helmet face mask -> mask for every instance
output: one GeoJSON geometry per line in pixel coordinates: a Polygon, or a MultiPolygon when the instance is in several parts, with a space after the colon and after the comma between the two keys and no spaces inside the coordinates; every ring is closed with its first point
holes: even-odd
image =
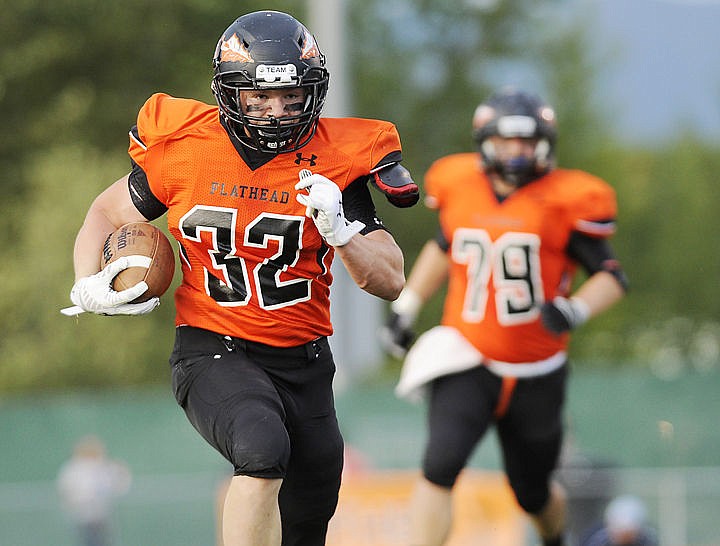
{"type": "Polygon", "coordinates": [[[473,117],[473,137],[477,144],[485,171],[498,176],[509,185],[520,187],[542,176],[554,168],[554,148],[556,137],[555,115],[553,109],[536,96],[511,88],[506,88],[490,97],[487,101],[478,106],[473,117]],[[533,152],[527,155],[518,154],[507,157],[499,153],[495,141],[498,139],[522,139],[532,144],[533,152]]]}
{"type": "Polygon", "coordinates": [[[263,152],[278,153],[292,152],[307,144],[314,134],[327,92],[329,77],[324,58],[310,32],[299,22],[287,14],[273,11],[260,11],[240,17],[224,32],[217,45],[213,59],[214,75],[211,88],[218,104],[220,115],[228,131],[246,147],[263,152]],[[243,92],[269,90],[291,90],[301,88],[304,93],[304,100],[301,107],[280,118],[250,115],[243,107],[241,97],[243,92]]]}

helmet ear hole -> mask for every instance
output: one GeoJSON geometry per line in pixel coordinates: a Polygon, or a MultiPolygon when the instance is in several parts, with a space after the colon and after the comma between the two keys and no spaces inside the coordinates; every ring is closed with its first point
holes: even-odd
{"type": "Polygon", "coordinates": [[[550,151],[550,144],[547,139],[542,139],[537,142],[535,149],[535,157],[537,161],[542,162],[546,162],[550,151]]]}
{"type": "Polygon", "coordinates": [[[536,144],[535,151],[535,168],[538,175],[544,174],[550,170],[552,166],[552,160],[550,156],[550,151],[551,149],[550,144],[546,139],[542,139],[536,144]]]}
{"type": "Polygon", "coordinates": [[[493,143],[488,139],[484,139],[481,143],[480,147],[483,158],[487,163],[492,163],[495,159],[495,147],[493,143]]]}

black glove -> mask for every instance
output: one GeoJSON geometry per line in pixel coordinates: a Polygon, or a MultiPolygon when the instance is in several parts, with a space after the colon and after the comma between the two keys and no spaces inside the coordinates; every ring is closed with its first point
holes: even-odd
{"type": "Polygon", "coordinates": [[[546,302],[542,305],[541,312],[541,320],[544,327],[548,330],[556,334],[560,334],[571,330],[586,322],[589,317],[589,310],[584,302],[576,298],[566,298],[561,296],[557,296],[550,302],[546,302]]]}
{"type": "Polygon", "coordinates": [[[391,312],[385,325],[380,331],[379,336],[382,348],[389,354],[397,358],[403,358],[411,345],[415,338],[415,333],[411,327],[411,321],[406,317],[395,312],[391,312]]]}

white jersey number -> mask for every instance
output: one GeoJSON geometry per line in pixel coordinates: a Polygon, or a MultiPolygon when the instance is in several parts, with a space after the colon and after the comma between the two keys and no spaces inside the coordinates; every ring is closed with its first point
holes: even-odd
{"type": "Polygon", "coordinates": [[[302,231],[305,217],[261,213],[245,227],[243,241],[236,241],[237,210],[232,208],[197,205],[180,219],[179,228],[184,238],[197,243],[201,242],[201,232],[210,232],[213,246],[208,250],[213,266],[213,271],[205,270],[205,292],[221,306],[246,306],[251,298],[251,286],[255,287],[260,306],[265,309],[275,309],[309,300],[311,293],[311,280],[301,278],[283,279],[286,270],[297,263],[302,245],[302,231]],[[252,272],[252,284],[246,261],[237,252],[238,242],[245,247],[268,248],[271,239],[277,242],[277,252],[256,265],[252,272]]]}
{"type": "Polygon", "coordinates": [[[481,322],[485,316],[488,299],[494,292],[498,323],[504,326],[516,325],[531,322],[537,319],[540,305],[544,299],[539,259],[540,239],[536,234],[515,232],[505,233],[493,242],[486,230],[479,229],[459,228],[454,233],[451,254],[452,260],[457,263],[466,265],[467,275],[467,285],[462,315],[464,320],[471,323],[481,322]]]}

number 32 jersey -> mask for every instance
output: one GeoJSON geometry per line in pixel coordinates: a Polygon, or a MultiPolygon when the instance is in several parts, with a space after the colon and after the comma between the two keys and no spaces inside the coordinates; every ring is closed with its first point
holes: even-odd
{"type": "Polygon", "coordinates": [[[582,171],[558,169],[518,189],[501,202],[496,197],[475,153],[464,153],[447,156],[436,161],[425,175],[426,205],[438,210],[442,233],[450,244],[448,255],[450,262],[448,288],[442,323],[456,328],[488,359],[512,363],[533,363],[549,358],[567,348],[568,334],[557,336],[547,331],[540,322],[540,305],[556,296],[568,294],[577,265],[566,253],[569,237],[573,231],[594,237],[610,237],[614,232],[617,209],[614,190],[602,180],[582,171]]]}
{"type": "Polygon", "coordinates": [[[390,157],[399,158],[401,147],[397,131],[390,122],[351,118],[321,119],[314,138],[298,152],[280,154],[253,171],[239,155],[219,120],[217,107],[193,100],[157,94],[149,98],[137,116],[137,137],[131,135],[129,155],[145,171],[152,194],[167,207],[168,228],[180,245],[183,279],[175,294],[176,325],[189,325],[274,346],[295,346],[332,333],[329,312],[330,267],[334,251],[324,243],[312,220],[305,216],[305,207],[296,200],[299,172],[305,168],[328,177],[343,190],[354,180],[368,174],[390,157]]]}

